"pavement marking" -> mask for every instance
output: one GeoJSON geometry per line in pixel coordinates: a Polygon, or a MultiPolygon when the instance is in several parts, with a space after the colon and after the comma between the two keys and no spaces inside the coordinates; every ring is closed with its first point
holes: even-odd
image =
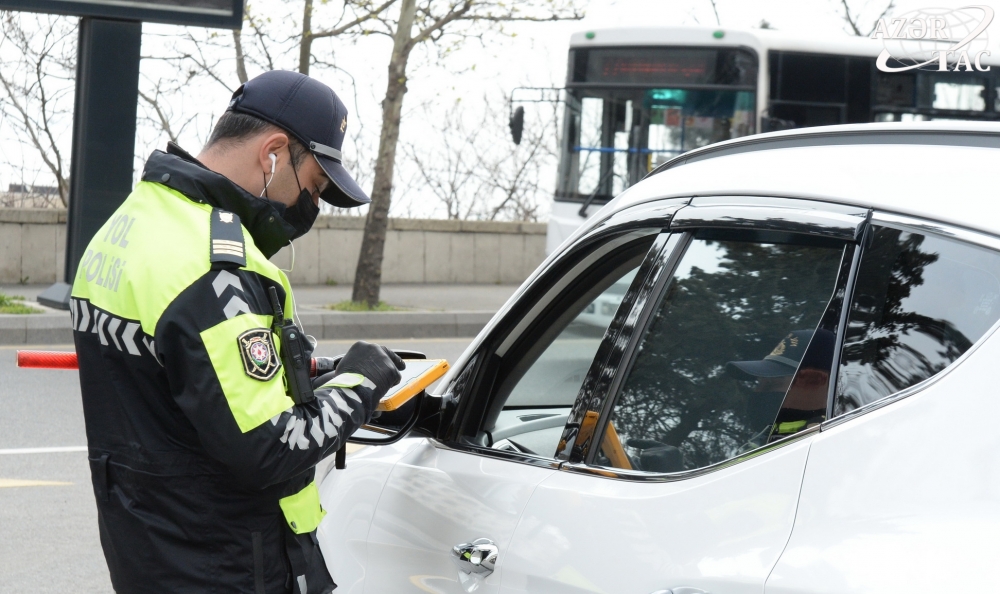
{"type": "Polygon", "coordinates": [[[65,446],[63,447],[50,447],[26,448],[0,449],[0,455],[33,454],[64,453],[67,452],[85,452],[89,449],[85,446],[65,446]]]}
{"type": "Polygon", "coordinates": [[[8,479],[0,478],[0,488],[13,488],[24,487],[47,486],[67,486],[74,484],[71,482],[48,481],[34,480],[30,480],[8,479]]]}

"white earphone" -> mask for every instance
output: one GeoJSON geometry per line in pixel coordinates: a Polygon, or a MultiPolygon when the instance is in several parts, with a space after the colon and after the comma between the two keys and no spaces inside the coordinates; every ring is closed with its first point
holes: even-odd
{"type": "Polygon", "coordinates": [[[271,161],[271,178],[266,180],[264,188],[261,193],[259,197],[263,197],[267,189],[273,178],[275,172],[277,156],[273,153],[269,153],[269,157],[271,161]]]}

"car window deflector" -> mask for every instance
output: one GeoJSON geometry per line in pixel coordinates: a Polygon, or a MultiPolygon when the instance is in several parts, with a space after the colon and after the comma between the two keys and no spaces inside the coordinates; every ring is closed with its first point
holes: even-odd
{"type": "Polygon", "coordinates": [[[819,236],[854,242],[858,241],[871,212],[866,208],[794,199],[762,197],[703,197],[693,199],[691,203],[678,210],[671,219],[669,229],[673,231],[699,228],[742,229],[760,231],[782,231],[797,234],[819,236]]]}

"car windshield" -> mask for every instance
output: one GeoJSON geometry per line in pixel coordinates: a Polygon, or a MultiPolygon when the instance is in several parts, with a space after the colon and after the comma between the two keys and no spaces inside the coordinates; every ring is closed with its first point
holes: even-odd
{"type": "Polygon", "coordinates": [[[756,58],[745,50],[689,48],[578,49],[571,52],[569,86],[566,102],[564,134],[557,199],[603,202],[637,182],[659,164],[680,153],[712,143],[755,133],[756,58]]]}
{"type": "Polygon", "coordinates": [[[594,195],[604,199],[617,194],[638,181],[656,166],[683,152],[712,143],[754,133],[754,96],[750,91],[691,90],[674,88],[660,88],[634,91],[598,90],[571,93],[569,101],[569,133],[572,140],[563,157],[562,193],[571,198],[586,198],[594,195]]]}

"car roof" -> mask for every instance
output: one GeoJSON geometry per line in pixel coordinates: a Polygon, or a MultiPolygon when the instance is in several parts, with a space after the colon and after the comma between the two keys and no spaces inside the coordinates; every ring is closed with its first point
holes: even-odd
{"type": "Polygon", "coordinates": [[[703,147],[680,155],[663,165],[609,203],[604,214],[654,199],[705,196],[768,196],[812,199],[877,209],[931,219],[1000,236],[1000,189],[995,172],[1000,164],[1000,123],[939,122],[885,123],[817,127],[748,136],[703,147]]]}

